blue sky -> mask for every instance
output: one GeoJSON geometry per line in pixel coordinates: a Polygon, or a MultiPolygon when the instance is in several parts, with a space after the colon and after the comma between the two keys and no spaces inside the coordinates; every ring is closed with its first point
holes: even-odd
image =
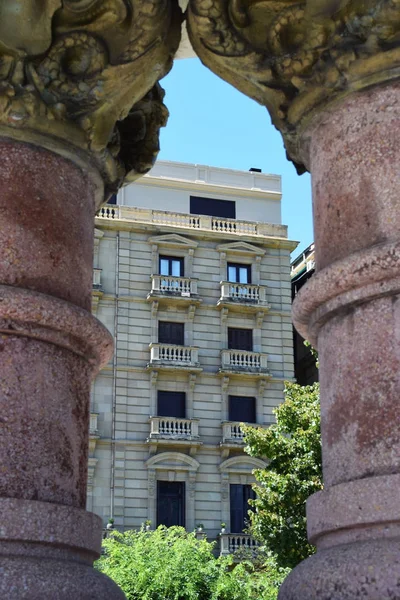
{"type": "Polygon", "coordinates": [[[264,173],[275,173],[281,175],[283,192],[282,205],[282,220],[289,228],[289,238],[300,242],[293,255],[297,254],[313,241],[310,176],[306,174],[299,177],[291,163],[286,158],[281,136],[271,124],[269,115],[265,108],[257,104],[217,77],[202,65],[198,59],[176,60],[172,71],[161,83],[166,91],[165,101],[170,112],[168,126],[162,130],[160,159],[202,164],[244,170],[254,167],[261,168],[264,173]]]}

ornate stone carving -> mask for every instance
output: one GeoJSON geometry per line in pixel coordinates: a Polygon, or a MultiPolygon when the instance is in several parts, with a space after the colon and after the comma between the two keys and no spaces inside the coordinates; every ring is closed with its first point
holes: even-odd
{"type": "Polygon", "coordinates": [[[0,0],[0,134],[35,142],[72,157],[88,153],[107,184],[107,192],[115,191],[124,179],[132,180],[151,169],[158,151],[158,130],[165,125],[168,113],[163,103],[163,90],[156,82],[169,71],[180,37],[180,10],[176,0],[45,0],[39,3],[27,0],[0,0]]]}
{"type": "Polygon", "coordinates": [[[400,0],[333,0],[328,2],[321,0],[296,1],[292,0],[190,0],[188,15],[188,29],[192,45],[203,62],[217,74],[243,92],[268,108],[275,126],[282,132],[288,154],[300,173],[305,170],[305,160],[299,145],[299,133],[320,106],[339,98],[350,92],[398,77],[400,65],[400,0]]]}

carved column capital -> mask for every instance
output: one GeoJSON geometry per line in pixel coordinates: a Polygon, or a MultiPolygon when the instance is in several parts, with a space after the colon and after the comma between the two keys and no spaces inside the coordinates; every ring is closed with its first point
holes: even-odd
{"type": "Polygon", "coordinates": [[[398,0],[366,1],[339,0],[331,2],[320,0],[293,1],[259,0],[189,0],[188,29],[192,45],[204,64],[232,85],[268,108],[274,124],[282,133],[288,155],[300,173],[308,168],[306,152],[300,143],[301,133],[316,113],[328,104],[348,94],[398,77],[400,68],[400,9],[398,0]]]}
{"type": "Polygon", "coordinates": [[[180,10],[175,0],[47,0],[39,3],[26,0],[0,0],[0,135],[30,142],[54,151],[84,165],[92,164],[106,183],[106,194],[115,191],[125,178],[131,180],[151,169],[158,151],[158,131],[166,122],[168,112],[163,103],[163,92],[157,81],[169,71],[180,37],[180,10]]]}

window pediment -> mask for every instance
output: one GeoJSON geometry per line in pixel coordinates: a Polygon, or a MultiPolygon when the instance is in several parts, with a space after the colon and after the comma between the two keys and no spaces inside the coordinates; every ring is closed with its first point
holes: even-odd
{"type": "Polygon", "coordinates": [[[165,452],[153,456],[146,461],[146,465],[148,469],[164,470],[171,471],[197,471],[200,465],[199,462],[192,457],[179,452],[165,452]]]}
{"type": "Polygon", "coordinates": [[[217,245],[217,250],[220,252],[239,255],[256,256],[261,256],[265,255],[266,251],[254,245],[250,244],[246,242],[232,242],[234,243],[223,244],[217,245]]]}
{"type": "Polygon", "coordinates": [[[180,235],[176,234],[167,234],[163,235],[157,236],[152,236],[148,239],[148,243],[166,248],[177,248],[185,250],[193,249],[197,247],[198,243],[192,240],[180,235]]]}
{"type": "Polygon", "coordinates": [[[230,458],[222,462],[219,467],[220,472],[224,473],[247,474],[252,472],[255,469],[263,469],[267,467],[267,463],[259,459],[251,457],[245,456],[239,456],[230,458]]]}

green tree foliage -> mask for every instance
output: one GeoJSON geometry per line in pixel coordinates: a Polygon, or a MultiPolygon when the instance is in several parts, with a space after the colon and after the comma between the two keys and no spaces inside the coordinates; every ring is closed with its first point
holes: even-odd
{"type": "Polygon", "coordinates": [[[155,531],[146,531],[144,527],[140,531],[114,532],[103,543],[104,552],[95,567],[110,577],[122,588],[128,600],[276,600],[279,586],[287,572],[277,567],[272,557],[266,557],[261,568],[248,561],[234,566],[232,557],[215,558],[212,544],[203,539],[198,540],[194,533],[189,533],[181,527],[168,528],[161,526],[155,531]]]}
{"type": "Polygon", "coordinates": [[[276,423],[267,429],[244,427],[245,432],[246,452],[252,456],[268,458],[268,468],[254,471],[257,482],[254,488],[258,498],[252,502],[254,511],[250,513],[250,529],[254,536],[261,540],[274,555],[279,566],[292,568],[305,558],[315,552],[315,548],[308,543],[306,531],[306,515],[305,502],[309,496],[322,488],[322,470],[320,420],[319,385],[303,386],[287,382],[285,390],[285,401],[276,410],[276,423]]]}

